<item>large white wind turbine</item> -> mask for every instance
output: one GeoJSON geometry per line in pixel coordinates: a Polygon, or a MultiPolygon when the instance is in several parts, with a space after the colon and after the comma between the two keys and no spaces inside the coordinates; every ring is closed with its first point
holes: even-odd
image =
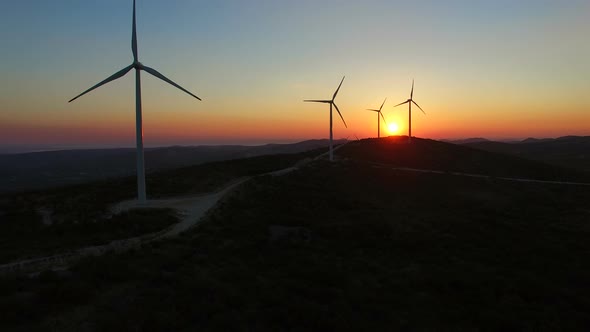
{"type": "Polygon", "coordinates": [[[347,128],[346,122],[345,121],[342,116],[342,115],[334,101],[341,86],[344,80],[345,76],[344,76],[334,94],[331,100],[304,100],[304,102],[309,102],[326,103],[330,104],[330,132],[329,155],[330,161],[333,161],[333,129],[332,131],[333,123],[332,110],[332,106],[336,109],[342,120],[346,128],[347,128]]]}
{"type": "Polygon", "coordinates": [[[172,85],[199,100],[201,99],[166,77],[154,69],[143,65],[138,58],[138,53],[136,27],[136,6],[134,0],[133,5],[132,47],[133,57],[133,63],[100,82],[69,101],[71,102],[83,95],[105,84],[122,77],[132,69],[136,70],[136,133],[137,155],[137,174],[138,200],[140,204],[144,204],[146,200],[145,171],[144,164],[143,136],[142,123],[141,88],[140,73],[143,70],[152,75],[172,85]]]}
{"type": "Polygon", "coordinates": [[[379,109],[367,109],[368,111],[372,111],[377,112],[377,121],[378,127],[377,125],[378,138],[380,138],[380,119],[379,117],[380,115],[386,125],[386,121],[381,111],[387,98],[386,97],[384,101],[379,109]]]}
{"type": "Polygon", "coordinates": [[[411,107],[412,103],[416,105],[424,114],[426,114],[422,108],[413,100],[414,80],[412,82],[412,87],[411,91],[410,98],[404,102],[394,106],[395,107],[408,103],[409,107],[409,113],[408,132],[408,142],[411,142],[411,136],[412,138],[411,131],[411,107]]]}

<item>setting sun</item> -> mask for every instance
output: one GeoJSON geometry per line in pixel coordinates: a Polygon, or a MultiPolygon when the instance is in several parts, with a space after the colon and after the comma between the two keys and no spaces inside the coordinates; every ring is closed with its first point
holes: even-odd
{"type": "Polygon", "coordinates": [[[387,126],[389,134],[394,134],[398,133],[399,129],[399,125],[396,123],[391,123],[387,126]]]}

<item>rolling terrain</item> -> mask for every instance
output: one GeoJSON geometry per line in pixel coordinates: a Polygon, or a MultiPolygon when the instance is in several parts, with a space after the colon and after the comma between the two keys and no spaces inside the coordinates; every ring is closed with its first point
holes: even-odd
{"type": "MultiPolygon", "coordinates": [[[[0,154],[0,193],[47,188],[77,183],[84,183],[104,179],[133,175],[136,168],[136,153],[134,148],[116,149],[68,150],[13,154],[0,154]]],[[[328,146],[328,140],[309,140],[291,144],[269,144],[257,146],[226,145],[216,146],[177,146],[157,148],[149,148],[145,150],[146,169],[148,173],[160,170],[171,169],[211,162],[275,154],[290,154],[303,152],[328,146]]],[[[341,144],[347,140],[336,140],[334,144],[341,144]]]]}
{"type": "Polygon", "coordinates": [[[470,147],[492,152],[514,155],[523,158],[540,161],[551,164],[569,168],[578,169],[590,172],[590,137],[570,136],[565,136],[554,139],[538,139],[530,138],[522,141],[514,142],[476,141],[465,141],[457,143],[470,147]]]}
{"type": "MultiPolygon", "coordinates": [[[[1,330],[30,331],[53,329],[63,331],[195,330],[214,331],[241,330],[271,331],[448,330],[586,330],[590,325],[590,285],[589,202],[590,188],[582,186],[502,181],[493,177],[523,177],[550,180],[586,181],[586,173],[510,156],[429,140],[416,139],[408,146],[402,137],[353,141],[338,150],[334,164],[320,159],[281,176],[260,176],[242,184],[222,200],[199,225],[176,238],[151,243],[135,251],[86,259],[66,271],[44,272],[36,277],[4,276],[0,278],[0,309],[6,316],[0,323],[1,330]],[[405,171],[399,167],[492,175],[484,178],[405,171]]],[[[240,161],[229,161],[224,164],[230,169],[240,161]]],[[[207,171],[222,171],[218,164],[207,171]]],[[[258,160],[255,165],[266,165],[271,162],[258,160]]],[[[175,185],[170,185],[165,192],[173,193],[175,185]]]]}
{"type": "MultiPolygon", "coordinates": [[[[157,231],[176,223],[178,219],[174,211],[167,209],[152,209],[147,212],[140,210],[131,210],[112,215],[110,207],[119,202],[136,198],[136,177],[123,177],[49,189],[0,195],[0,264],[31,257],[45,256],[89,245],[98,245],[117,240],[157,231]]],[[[147,178],[148,198],[153,199],[162,199],[180,196],[193,196],[213,192],[239,178],[261,174],[286,168],[304,159],[314,157],[327,149],[317,149],[302,153],[270,155],[227,161],[216,162],[181,168],[150,173],[147,178]]]]}

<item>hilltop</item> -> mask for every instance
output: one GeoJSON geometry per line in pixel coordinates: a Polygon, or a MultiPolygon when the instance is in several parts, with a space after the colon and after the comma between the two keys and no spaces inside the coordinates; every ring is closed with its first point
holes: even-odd
{"type": "Polygon", "coordinates": [[[349,143],[341,152],[343,156],[354,158],[370,162],[384,163],[398,167],[405,167],[432,170],[472,173],[500,177],[511,177],[560,181],[585,181],[590,179],[590,174],[585,172],[566,168],[507,154],[473,148],[473,144],[486,144],[483,142],[464,145],[459,145],[433,140],[414,138],[411,145],[406,145],[407,137],[403,136],[392,136],[381,140],[369,139],[349,143]]]}
{"type": "Polygon", "coordinates": [[[409,168],[476,173],[500,176],[582,179],[585,174],[528,160],[430,140],[415,139],[410,146],[401,137],[354,141],[338,150],[334,164],[320,159],[281,176],[259,176],[241,185],[214,208],[198,226],[178,238],[149,244],[136,251],[90,258],[64,272],[44,272],[37,278],[2,278],[0,284],[4,294],[0,307],[6,314],[0,326],[25,331],[55,329],[63,331],[196,330],[316,331],[403,330],[586,330],[590,325],[590,288],[587,281],[590,276],[590,231],[588,227],[590,187],[516,182],[486,178],[416,172],[409,168]]]}

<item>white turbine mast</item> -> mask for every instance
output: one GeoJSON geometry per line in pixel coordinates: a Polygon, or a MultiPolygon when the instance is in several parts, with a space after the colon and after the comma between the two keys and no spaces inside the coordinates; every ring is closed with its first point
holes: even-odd
{"type": "Polygon", "coordinates": [[[412,138],[411,131],[412,128],[411,123],[411,114],[412,116],[411,109],[412,103],[418,107],[424,114],[426,114],[422,108],[413,100],[414,83],[414,79],[412,82],[412,87],[411,91],[410,98],[403,102],[394,106],[395,107],[408,103],[409,107],[409,111],[408,132],[408,141],[410,144],[411,140],[411,136],[412,138]]]}
{"type": "Polygon", "coordinates": [[[326,103],[330,104],[330,113],[329,132],[329,136],[330,140],[329,145],[329,155],[330,161],[333,161],[333,128],[332,130],[333,125],[332,108],[334,107],[340,116],[346,128],[348,127],[342,115],[334,101],[345,78],[345,75],[342,79],[331,100],[304,100],[304,102],[309,102],[326,103]]]}
{"type": "Polygon", "coordinates": [[[378,116],[382,116],[381,117],[386,125],[387,125],[387,123],[381,111],[387,99],[386,97],[379,109],[366,109],[369,111],[377,112],[377,130],[378,136],[376,137],[380,138],[380,117],[378,116]]]}
{"type": "Polygon", "coordinates": [[[122,77],[132,69],[136,69],[136,123],[137,177],[138,199],[139,204],[145,204],[147,199],[146,195],[145,174],[144,157],[143,140],[142,117],[141,92],[141,86],[140,73],[142,70],[181,90],[199,100],[201,99],[152,68],[146,66],[139,62],[138,55],[136,24],[136,1],[134,0],[133,3],[132,42],[133,63],[90,88],[69,101],[70,103],[83,95],[103,85],[122,77]]]}

